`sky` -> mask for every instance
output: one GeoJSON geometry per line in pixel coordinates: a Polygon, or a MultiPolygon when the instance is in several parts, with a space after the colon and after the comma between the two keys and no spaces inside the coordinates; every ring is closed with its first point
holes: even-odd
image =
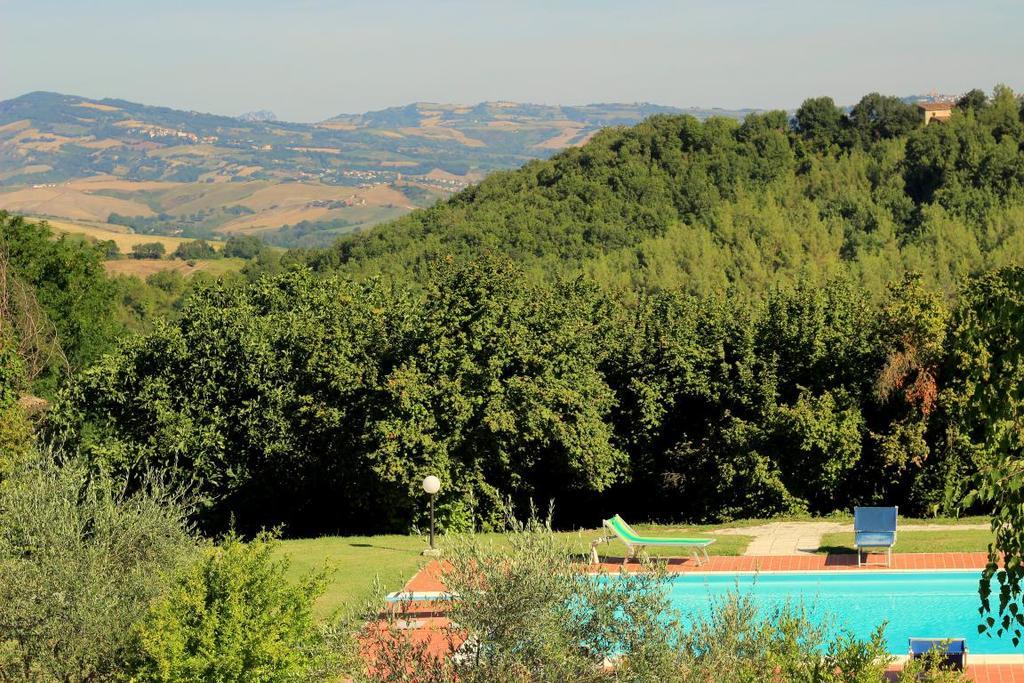
{"type": "Polygon", "coordinates": [[[904,95],[934,92],[953,94],[1003,83],[1024,90],[1024,3],[1019,0],[795,0],[790,2],[758,0],[503,0],[364,0],[0,0],[0,100],[40,89],[95,98],[112,97],[150,104],[229,115],[268,108],[287,121],[318,121],[340,113],[356,113],[420,101],[474,103],[491,99],[553,104],[643,101],[682,107],[795,108],[806,97],[830,94],[839,104],[852,104],[867,92],[904,95]]]}

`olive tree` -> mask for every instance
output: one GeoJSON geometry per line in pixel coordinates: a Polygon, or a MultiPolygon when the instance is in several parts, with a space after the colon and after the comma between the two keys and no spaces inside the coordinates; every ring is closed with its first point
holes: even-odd
{"type": "Polygon", "coordinates": [[[121,665],[132,649],[132,630],[152,599],[161,593],[193,546],[185,520],[186,512],[176,496],[154,483],[130,495],[122,487],[102,474],[91,473],[81,462],[65,461],[48,450],[23,463],[0,484],[0,681],[77,682],[112,680],[122,673],[121,665]]]}

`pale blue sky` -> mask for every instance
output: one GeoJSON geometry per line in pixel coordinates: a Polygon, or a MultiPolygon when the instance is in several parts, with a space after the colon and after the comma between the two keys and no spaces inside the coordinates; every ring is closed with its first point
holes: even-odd
{"type": "Polygon", "coordinates": [[[1024,87],[1024,4],[1018,0],[801,0],[787,3],[752,0],[623,0],[504,0],[375,0],[363,2],[303,0],[0,0],[0,100],[35,90],[49,90],[97,98],[110,97],[231,115],[255,109],[270,109],[286,120],[310,121],[420,100],[469,103],[497,99],[569,104],[609,101],[648,101],[678,106],[795,107],[807,96],[826,94],[845,104],[872,90],[901,95],[935,90],[951,93],[1004,82],[1017,89],[1024,87]]]}

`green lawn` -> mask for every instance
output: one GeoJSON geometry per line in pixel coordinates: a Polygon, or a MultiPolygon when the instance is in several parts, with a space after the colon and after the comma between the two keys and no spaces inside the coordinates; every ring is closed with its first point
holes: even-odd
{"type": "MultiPolygon", "coordinates": [[[[902,553],[961,552],[987,551],[993,537],[991,531],[984,529],[980,530],[968,529],[966,530],[920,531],[907,530],[898,532],[897,541],[893,552],[902,553]]],[[[853,533],[834,533],[823,536],[819,553],[827,552],[836,553],[855,553],[853,533]]]]}
{"type": "MultiPolygon", "coordinates": [[[[328,588],[317,605],[320,615],[327,615],[338,609],[358,609],[374,597],[374,580],[379,579],[383,589],[389,591],[399,590],[426,560],[419,553],[428,545],[424,537],[404,535],[382,535],[376,536],[328,537],[282,541],[280,551],[291,560],[291,575],[296,578],[312,571],[327,570],[329,578],[328,588]]],[[[740,555],[751,540],[749,536],[721,535],[708,550],[711,555],[740,555]]],[[[654,535],[673,535],[704,536],[715,527],[701,526],[676,527],[652,525],[635,525],[639,532],[654,535]]],[[[589,552],[590,542],[601,533],[597,530],[558,533],[566,541],[569,551],[582,557],[589,552]]],[[[619,541],[600,546],[601,554],[620,558],[625,548],[619,541]]],[[[679,548],[656,548],[651,551],[652,556],[686,556],[679,548]]],[[[501,542],[502,534],[481,534],[483,538],[501,542]]],[[[438,538],[438,546],[444,551],[444,536],[438,538]]]]}

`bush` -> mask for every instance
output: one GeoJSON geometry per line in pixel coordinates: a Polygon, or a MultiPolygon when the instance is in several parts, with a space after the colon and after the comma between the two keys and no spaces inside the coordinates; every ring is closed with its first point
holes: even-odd
{"type": "Polygon", "coordinates": [[[132,258],[139,259],[160,259],[166,254],[166,248],[162,243],[158,242],[137,244],[132,247],[132,258]]]}
{"type": "Polygon", "coordinates": [[[29,455],[32,445],[32,428],[24,412],[16,402],[6,403],[0,400],[0,483],[17,468],[19,462],[29,455]]]}
{"type": "Polygon", "coordinates": [[[968,683],[971,679],[961,672],[950,669],[945,663],[945,657],[942,650],[938,648],[934,648],[920,658],[907,661],[897,679],[898,683],[968,683]]]}
{"type": "Polygon", "coordinates": [[[884,625],[879,626],[869,640],[863,641],[844,633],[829,641],[825,626],[812,624],[807,606],[787,603],[764,615],[750,597],[739,594],[731,594],[716,604],[708,617],[695,619],[681,641],[685,661],[679,681],[683,683],[703,683],[707,681],[742,681],[770,683],[777,681],[806,681],[810,683],[880,683],[891,660],[885,648],[884,625]]]}
{"type": "MultiPolygon", "coordinates": [[[[12,341],[3,335],[4,330],[0,330],[0,482],[14,469],[15,463],[26,455],[30,447],[32,435],[29,422],[17,402],[18,388],[24,381],[23,364],[12,341]]],[[[0,315],[0,328],[7,322],[0,315]]]]}
{"type": "Polygon", "coordinates": [[[199,239],[179,244],[172,256],[176,258],[188,261],[193,261],[197,259],[206,259],[217,258],[221,255],[205,240],[199,239]]]}
{"type": "Polygon", "coordinates": [[[131,496],[124,495],[120,487],[101,474],[92,474],[77,461],[63,462],[46,450],[20,465],[0,486],[0,681],[60,681],[69,683],[114,680],[132,645],[132,627],[151,601],[168,585],[172,573],[193,546],[184,522],[185,512],[172,496],[154,484],[131,496]]]}
{"type": "Polygon", "coordinates": [[[233,257],[245,259],[253,259],[266,249],[266,245],[260,238],[253,236],[233,236],[228,238],[223,249],[223,255],[226,257],[233,257]]]}
{"type": "Polygon", "coordinates": [[[245,683],[332,680],[340,661],[334,630],[319,627],[313,616],[313,602],[325,587],[321,576],[307,577],[297,584],[288,579],[288,562],[274,558],[275,542],[265,533],[247,545],[232,535],[216,546],[207,548],[200,558],[177,579],[172,589],[154,605],[138,630],[138,659],[135,672],[135,681],[170,683],[217,681],[245,683]]]}

